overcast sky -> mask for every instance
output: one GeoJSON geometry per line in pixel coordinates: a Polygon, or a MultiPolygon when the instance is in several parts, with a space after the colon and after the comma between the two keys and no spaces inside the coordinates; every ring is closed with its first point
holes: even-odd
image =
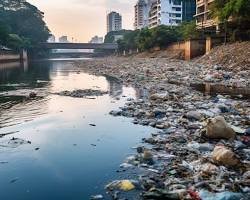
{"type": "Polygon", "coordinates": [[[123,17],[123,28],[128,29],[133,29],[133,16],[134,10],[133,6],[137,0],[26,0],[36,6],[45,13],[45,20],[52,33],[58,38],[59,36],[66,35],[71,39],[72,37],[79,42],[87,42],[95,35],[104,36],[106,33],[106,13],[111,10],[117,11],[121,13],[123,17]]]}

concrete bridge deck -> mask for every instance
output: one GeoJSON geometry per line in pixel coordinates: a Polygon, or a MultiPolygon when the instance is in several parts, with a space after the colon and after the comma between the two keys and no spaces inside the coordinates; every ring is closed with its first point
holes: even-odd
{"type": "Polygon", "coordinates": [[[110,50],[114,50],[118,49],[118,44],[112,43],[41,43],[40,46],[45,49],[99,49],[110,50]]]}

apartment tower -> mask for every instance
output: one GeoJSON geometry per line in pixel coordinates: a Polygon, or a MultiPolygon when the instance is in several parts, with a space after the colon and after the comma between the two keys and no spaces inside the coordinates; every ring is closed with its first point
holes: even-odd
{"type": "Polygon", "coordinates": [[[182,0],[153,0],[151,6],[149,13],[149,28],[153,28],[158,26],[161,25],[175,26],[180,24],[182,21],[182,7],[183,5],[182,0]]]}
{"type": "Polygon", "coordinates": [[[147,27],[148,25],[149,12],[151,5],[151,0],[138,0],[134,8],[135,10],[135,15],[134,20],[135,18],[134,26],[135,30],[137,29],[141,29],[147,27]]]}
{"type": "Polygon", "coordinates": [[[196,20],[197,28],[202,29],[206,29],[214,27],[216,27],[216,24],[214,20],[213,21],[209,12],[209,9],[212,4],[215,1],[213,0],[196,0],[196,20]]]}
{"type": "Polygon", "coordinates": [[[111,32],[112,31],[118,31],[122,29],[122,16],[118,13],[113,11],[108,14],[107,15],[107,33],[111,32]]]}

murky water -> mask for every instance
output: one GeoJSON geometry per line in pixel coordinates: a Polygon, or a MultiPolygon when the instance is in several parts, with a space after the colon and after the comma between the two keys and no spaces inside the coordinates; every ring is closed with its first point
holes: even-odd
{"type": "Polygon", "coordinates": [[[146,137],[150,129],[145,127],[133,125],[130,119],[120,117],[116,118],[109,115],[109,111],[123,105],[129,97],[136,98],[138,92],[131,88],[125,87],[112,77],[98,77],[87,74],[75,67],[72,61],[65,61],[56,60],[36,62],[29,65],[20,65],[16,63],[0,64],[0,198],[6,200],[53,200],[57,199],[64,200],[87,200],[91,194],[105,194],[103,186],[111,180],[125,176],[116,172],[120,164],[126,156],[133,152],[132,147],[139,143],[142,137],[146,137]],[[100,96],[95,99],[76,98],[54,95],[53,93],[65,90],[74,90],[77,89],[95,89],[109,91],[109,95],[100,96]],[[31,99],[27,98],[30,92],[36,92],[38,97],[31,99]],[[89,126],[93,123],[97,126],[89,126]]]}

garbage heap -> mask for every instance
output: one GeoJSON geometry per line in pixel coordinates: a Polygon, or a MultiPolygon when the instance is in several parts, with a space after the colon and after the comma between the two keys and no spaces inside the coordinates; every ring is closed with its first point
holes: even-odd
{"type": "Polygon", "coordinates": [[[114,116],[123,116],[133,118],[133,123],[156,128],[157,132],[152,133],[151,137],[143,139],[142,145],[136,147],[136,153],[128,157],[120,167],[125,170],[137,169],[136,178],[123,180],[115,180],[105,187],[113,199],[124,199],[118,195],[122,192],[128,193],[137,190],[141,193],[140,199],[168,199],[177,200],[181,199],[206,200],[231,200],[250,199],[250,102],[239,95],[234,98],[228,95],[207,95],[192,89],[190,83],[200,83],[207,82],[218,83],[235,87],[250,87],[249,69],[233,73],[226,71],[219,66],[208,67],[190,62],[160,59],[125,59],[111,58],[104,61],[91,61],[83,66],[91,73],[112,75],[122,80],[125,84],[132,85],[137,89],[138,99],[129,99],[123,108],[109,112],[114,116]],[[171,84],[169,80],[173,80],[177,83],[171,84]]]}
{"type": "MultiPolygon", "coordinates": [[[[212,97],[204,97],[200,94],[185,95],[181,98],[176,96],[176,93],[160,93],[152,94],[149,101],[142,100],[131,100],[123,107],[117,111],[111,111],[110,114],[116,116],[134,117],[133,123],[143,125],[149,125],[160,130],[156,133],[152,133],[152,137],[143,139],[144,145],[137,147],[137,154],[128,157],[122,167],[128,168],[134,166],[143,169],[143,173],[138,175],[138,182],[130,189],[135,189],[137,184],[144,192],[142,194],[143,199],[202,199],[206,200],[215,199],[221,200],[228,199],[249,199],[250,185],[250,111],[249,102],[245,102],[229,99],[223,96],[219,95],[212,97]]],[[[135,180],[131,180],[130,184],[134,184],[135,180]]]]}

